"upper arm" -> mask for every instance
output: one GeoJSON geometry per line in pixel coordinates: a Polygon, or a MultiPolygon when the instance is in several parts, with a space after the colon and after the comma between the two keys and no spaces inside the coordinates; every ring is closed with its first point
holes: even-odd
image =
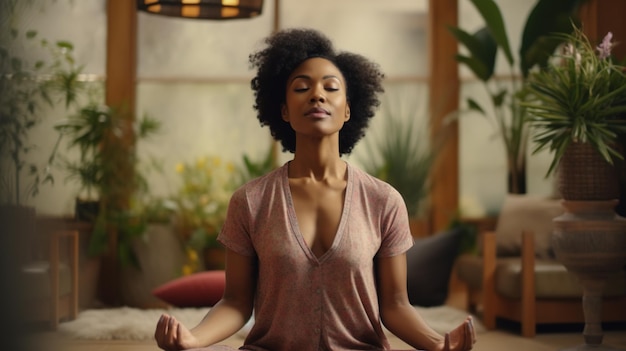
{"type": "Polygon", "coordinates": [[[377,258],[377,281],[379,300],[381,308],[401,304],[409,304],[407,292],[407,276],[406,253],[401,254],[388,257],[381,257],[377,258]]]}
{"type": "Polygon", "coordinates": [[[247,310],[252,311],[253,303],[257,280],[257,260],[255,256],[248,256],[240,254],[228,248],[226,254],[226,267],[225,272],[226,278],[226,282],[223,300],[225,300],[247,310]]]}

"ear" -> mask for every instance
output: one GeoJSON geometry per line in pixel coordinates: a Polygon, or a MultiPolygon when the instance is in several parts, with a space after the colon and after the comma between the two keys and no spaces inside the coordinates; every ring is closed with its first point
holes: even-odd
{"type": "Polygon", "coordinates": [[[345,120],[343,121],[348,121],[350,118],[350,106],[348,105],[346,105],[345,120]]]}
{"type": "Polygon", "coordinates": [[[285,104],[284,103],[281,107],[281,115],[282,119],[286,122],[289,122],[288,112],[287,108],[285,104]]]}

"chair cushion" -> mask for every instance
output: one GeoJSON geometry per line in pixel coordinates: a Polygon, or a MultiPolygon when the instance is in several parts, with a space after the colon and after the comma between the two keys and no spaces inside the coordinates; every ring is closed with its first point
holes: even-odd
{"type": "Polygon", "coordinates": [[[508,194],[506,197],[496,225],[496,234],[497,256],[519,256],[521,253],[521,233],[525,230],[534,232],[535,241],[535,253],[537,257],[544,258],[554,258],[551,248],[550,241],[553,229],[553,219],[564,212],[559,199],[554,199],[531,195],[508,194]]]}
{"type": "Polygon", "coordinates": [[[438,233],[428,237],[416,239],[412,248],[408,250],[406,254],[407,262],[407,287],[409,299],[412,305],[428,307],[442,305],[447,298],[450,275],[456,258],[458,254],[463,231],[459,228],[438,233]]]}
{"type": "MultiPolygon", "coordinates": [[[[537,298],[580,298],[582,294],[582,289],[576,277],[571,273],[557,260],[547,259],[536,259],[535,264],[535,294],[537,298]]],[[[521,259],[514,257],[505,257],[497,259],[495,278],[497,292],[505,297],[517,299],[521,297],[521,259]]],[[[472,289],[480,289],[482,285],[482,258],[472,254],[464,254],[459,257],[457,264],[457,276],[472,289]]],[[[621,296],[626,294],[626,272],[619,272],[610,277],[605,288],[605,296],[621,296]]]]}
{"type": "Polygon", "coordinates": [[[152,293],[157,297],[170,304],[177,307],[209,307],[215,305],[223,296],[225,285],[225,273],[222,269],[221,270],[205,271],[196,273],[172,280],[154,289],[152,293]]]}

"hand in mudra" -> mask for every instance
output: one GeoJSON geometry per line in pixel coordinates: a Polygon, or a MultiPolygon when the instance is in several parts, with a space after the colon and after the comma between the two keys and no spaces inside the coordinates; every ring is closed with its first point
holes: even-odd
{"type": "Polygon", "coordinates": [[[472,318],[470,315],[463,323],[451,331],[445,334],[444,344],[443,351],[461,351],[472,350],[473,346],[476,341],[476,336],[472,318]]]}
{"type": "Polygon", "coordinates": [[[166,351],[179,351],[198,347],[198,341],[189,330],[172,316],[163,313],[156,326],[155,337],[158,347],[166,351]]]}

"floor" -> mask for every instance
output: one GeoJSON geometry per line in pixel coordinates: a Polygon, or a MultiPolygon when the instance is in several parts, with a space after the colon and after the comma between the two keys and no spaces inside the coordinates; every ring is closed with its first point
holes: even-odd
{"type": "MultiPolygon", "coordinates": [[[[519,324],[500,321],[497,330],[479,334],[474,350],[487,351],[579,351],[584,349],[575,348],[583,344],[582,325],[575,325],[539,328],[537,335],[533,338],[524,338],[519,335],[519,324]]],[[[107,341],[87,340],[69,340],[57,333],[45,332],[29,333],[26,340],[23,346],[10,349],[14,351],[160,351],[154,341],[143,341],[111,340],[107,341]]],[[[594,348],[584,350],[595,351],[620,350],[626,351],[626,324],[606,325],[603,345],[607,347],[606,349],[594,348]]],[[[446,304],[461,308],[464,304],[463,292],[453,288],[446,304]]],[[[399,349],[411,349],[396,337],[390,336],[390,342],[393,347],[399,349]]],[[[225,344],[232,346],[240,346],[242,339],[236,336],[226,340],[225,344]]],[[[7,346],[4,340],[2,350],[7,346]]]]}
{"type": "MultiPolygon", "coordinates": [[[[503,330],[498,330],[480,334],[474,350],[511,351],[551,351],[568,349],[582,344],[582,336],[578,333],[542,333],[533,338],[523,338],[511,332],[503,330]]],[[[76,341],[64,340],[53,334],[48,333],[38,335],[32,340],[30,350],[45,351],[158,351],[156,344],[151,341],[138,342],[122,341],[76,341]]],[[[609,346],[617,350],[626,350],[626,330],[620,331],[606,331],[604,345],[609,346]]],[[[406,345],[396,339],[391,346],[400,348],[409,349],[406,345]]],[[[598,351],[603,351],[599,349],[592,349],[598,351]]]]}

